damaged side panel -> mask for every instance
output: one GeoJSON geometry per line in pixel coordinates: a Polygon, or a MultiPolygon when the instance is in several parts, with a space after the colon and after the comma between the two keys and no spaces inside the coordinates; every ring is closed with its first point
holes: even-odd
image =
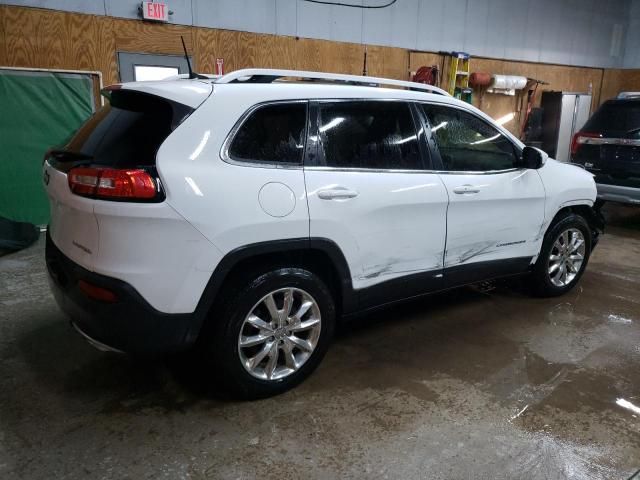
{"type": "Polygon", "coordinates": [[[545,220],[545,190],[539,175],[535,170],[515,170],[499,173],[473,174],[440,174],[450,194],[450,201],[447,220],[447,238],[444,265],[445,269],[451,267],[481,262],[529,257],[533,258],[539,251],[542,241],[541,228],[545,220]],[[473,186],[473,193],[456,194],[464,184],[473,186]]]}
{"type": "Polygon", "coordinates": [[[310,236],[330,238],[339,244],[348,262],[354,289],[358,290],[374,286],[398,278],[425,272],[441,273],[445,245],[447,197],[446,190],[435,174],[418,172],[408,173],[361,171],[335,171],[305,168],[305,177],[310,219],[310,236]],[[318,194],[324,191],[332,191],[340,188],[347,188],[356,193],[352,198],[327,200],[318,194]]]}

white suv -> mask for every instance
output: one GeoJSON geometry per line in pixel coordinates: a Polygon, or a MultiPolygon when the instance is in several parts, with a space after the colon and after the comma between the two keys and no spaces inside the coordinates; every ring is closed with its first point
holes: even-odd
{"type": "Polygon", "coordinates": [[[78,331],[99,348],[139,354],[172,352],[197,346],[209,374],[237,394],[253,398],[275,394],[292,387],[311,373],[327,350],[336,321],[384,305],[436,291],[504,276],[527,274],[537,294],[558,295],[574,287],[582,274],[604,223],[593,207],[597,190],[591,174],[578,167],[549,160],[543,152],[526,146],[480,111],[432,86],[386,79],[305,72],[254,69],[237,71],[218,78],[187,78],[116,85],[105,89],[111,103],[92,116],[63,149],[47,152],[43,175],[52,208],[45,255],[55,297],[78,331]]]}

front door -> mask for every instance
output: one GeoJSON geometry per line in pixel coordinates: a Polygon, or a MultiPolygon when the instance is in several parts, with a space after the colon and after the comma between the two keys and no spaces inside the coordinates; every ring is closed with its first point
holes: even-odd
{"type": "Polygon", "coordinates": [[[436,159],[439,163],[440,177],[446,186],[450,200],[447,219],[447,241],[444,265],[448,284],[465,283],[526,270],[534,257],[539,252],[544,218],[545,191],[537,170],[519,168],[519,150],[509,138],[479,116],[461,109],[445,105],[421,104],[429,124],[436,159]]]}
{"type": "Polygon", "coordinates": [[[446,190],[437,175],[426,171],[429,167],[423,128],[416,128],[411,104],[400,101],[319,101],[312,110],[308,160],[304,168],[310,218],[310,237],[328,238],[336,242],[344,254],[350,269],[354,288],[361,291],[362,307],[369,303],[380,303],[435,288],[440,284],[445,239],[447,198],[446,190]]]}

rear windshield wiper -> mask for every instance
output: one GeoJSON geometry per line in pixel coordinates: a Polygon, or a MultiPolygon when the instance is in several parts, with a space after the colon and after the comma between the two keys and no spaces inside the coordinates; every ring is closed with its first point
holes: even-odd
{"type": "Polygon", "coordinates": [[[93,156],[81,152],[77,152],[66,150],[57,149],[53,149],[48,151],[47,156],[51,156],[55,157],[59,161],[64,161],[89,160],[93,158],[93,156]]]}
{"type": "Polygon", "coordinates": [[[626,133],[628,134],[632,134],[640,132],[640,127],[638,127],[627,131],[626,133]]]}

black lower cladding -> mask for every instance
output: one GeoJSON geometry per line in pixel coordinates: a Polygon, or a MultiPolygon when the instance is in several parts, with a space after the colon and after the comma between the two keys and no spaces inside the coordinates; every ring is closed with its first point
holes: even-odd
{"type": "Polygon", "coordinates": [[[109,347],[132,354],[157,354],[183,350],[189,347],[192,341],[187,334],[194,319],[194,314],[169,314],[158,311],[146,302],[132,286],[120,280],[90,272],[66,257],[55,245],[47,232],[46,245],[46,262],[51,288],[58,304],[63,311],[82,332],[91,338],[109,347]],[[95,300],[88,297],[80,290],[78,284],[80,279],[115,293],[118,301],[111,303],[95,300]]]}
{"type": "Polygon", "coordinates": [[[459,265],[436,271],[421,272],[390,280],[359,290],[359,309],[354,314],[408,299],[479,282],[529,273],[532,257],[519,257],[515,258],[488,261],[459,265]]]}

